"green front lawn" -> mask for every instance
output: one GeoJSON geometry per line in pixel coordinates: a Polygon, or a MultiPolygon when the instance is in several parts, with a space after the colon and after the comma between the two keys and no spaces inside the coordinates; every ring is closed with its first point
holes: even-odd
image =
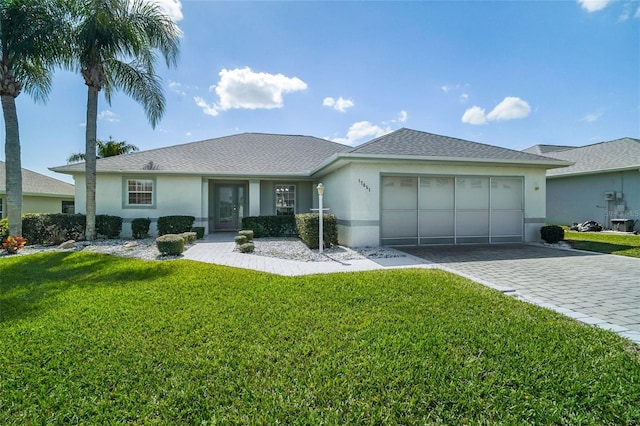
{"type": "Polygon", "coordinates": [[[573,248],[581,250],[640,258],[640,235],[628,234],[619,234],[603,232],[581,232],[565,230],[565,239],[573,248]]]}
{"type": "Polygon", "coordinates": [[[610,332],[586,326],[555,313],[519,301],[446,272],[435,270],[396,270],[290,278],[187,261],[150,262],[80,252],[43,254],[0,259],[0,424],[230,424],[636,424],[640,423],[640,354],[638,347],[610,332]]]}

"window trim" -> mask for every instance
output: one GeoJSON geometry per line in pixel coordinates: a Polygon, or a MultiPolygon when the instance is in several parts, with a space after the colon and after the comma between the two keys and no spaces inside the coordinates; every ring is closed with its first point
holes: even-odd
{"type": "Polygon", "coordinates": [[[0,219],[4,218],[4,201],[2,197],[0,197],[0,219]]]}
{"type": "Polygon", "coordinates": [[[290,214],[294,217],[297,212],[297,185],[293,183],[274,183],[274,189],[275,201],[274,199],[275,208],[274,212],[276,216],[291,216],[282,214],[278,214],[278,208],[292,208],[294,213],[290,214]],[[278,206],[278,187],[293,187],[293,207],[287,206],[278,206]]]}
{"type": "Polygon", "coordinates": [[[157,183],[155,178],[146,177],[127,176],[129,177],[123,177],[122,182],[122,209],[156,209],[157,183]],[[129,181],[142,181],[151,182],[152,188],[151,192],[152,200],[151,204],[129,204],[129,181]]]}

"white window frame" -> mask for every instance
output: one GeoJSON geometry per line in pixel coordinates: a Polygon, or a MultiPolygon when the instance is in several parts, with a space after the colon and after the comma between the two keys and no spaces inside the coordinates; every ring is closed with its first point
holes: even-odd
{"type": "Polygon", "coordinates": [[[291,215],[295,215],[297,211],[297,189],[295,184],[286,183],[282,183],[278,184],[275,184],[275,215],[280,216],[291,215]],[[279,206],[279,201],[284,201],[284,199],[280,200],[278,195],[282,193],[293,194],[293,205],[288,205],[280,204],[279,206]],[[279,209],[291,209],[291,214],[279,213],[279,209]]]}
{"type": "Polygon", "coordinates": [[[156,200],[156,193],[157,191],[156,180],[151,178],[141,178],[129,177],[127,178],[123,178],[123,208],[155,208],[156,200]],[[130,194],[135,193],[145,194],[150,193],[151,195],[151,202],[143,204],[141,203],[130,203],[130,194]],[[151,184],[151,191],[146,191],[143,190],[139,191],[130,191],[129,186],[130,182],[136,182],[136,184],[151,184]]]}

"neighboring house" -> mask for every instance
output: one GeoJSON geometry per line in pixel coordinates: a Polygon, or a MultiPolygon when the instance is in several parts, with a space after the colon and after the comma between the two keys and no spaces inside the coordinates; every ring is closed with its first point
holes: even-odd
{"type": "Polygon", "coordinates": [[[619,228],[621,219],[627,219],[635,223],[635,230],[640,230],[640,139],[623,138],[580,147],[540,145],[529,148],[524,151],[575,163],[569,167],[547,170],[547,219],[549,223],[567,225],[592,220],[599,222],[606,228],[619,228]]]}
{"type": "MultiPolygon", "coordinates": [[[[22,168],[23,203],[22,210],[23,214],[28,213],[74,213],[74,185],[22,168]]],[[[0,218],[4,218],[7,214],[5,162],[0,161],[0,218]]]]}
{"type": "MultiPolygon", "coordinates": [[[[325,185],[324,204],[337,217],[340,243],[349,246],[417,244],[447,244],[539,241],[539,229],[545,222],[545,171],[550,168],[566,166],[570,163],[531,154],[408,129],[401,129],[354,148],[314,137],[302,136],[246,133],[97,160],[97,213],[123,216],[125,225],[138,217],[149,217],[155,222],[158,217],[168,215],[191,215],[196,217],[196,225],[206,226],[208,232],[239,229],[243,216],[276,215],[304,213],[317,206],[316,185],[321,181],[325,185]]],[[[84,164],[71,164],[50,169],[58,172],[72,175],[75,179],[77,211],[85,205],[84,164]]]]}

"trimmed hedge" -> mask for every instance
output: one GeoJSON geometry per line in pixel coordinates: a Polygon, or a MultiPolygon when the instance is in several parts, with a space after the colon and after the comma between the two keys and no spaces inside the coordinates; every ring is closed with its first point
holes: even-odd
{"type": "Polygon", "coordinates": [[[8,218],[3,218],[5,219],[0,219],[0,241],[4,240],[9,234],[8,218]]]}
{"type": "Polygon", "coordinates": [[[159,236],[156,240],[156,245],[159,252],[163,255],[179,255],[183,253],[184,249],[185,241],[182,235],[172,234],[164,234],[166,235],[159,236]]]}
{"type": "Polygon", "coordinates": [[[193,227],[192,226],[191,231],[196,232],[197,238],[198,239],[204,239],[205,227],[199,226],[197,227],[193,227]]]}
{"type": "Polygon", "coordinates": [[[280,216],[254,216],[244,217],[242,220],[242,230],[253,230],[255,238],[270,237],[297,236],[296,223],[295,216],[287,215],[280,216]]]}
{"type": "Polygon", "coordinates": [[[96,215],[96,223],[95,221],[97,235],[98,234],[110,239],[118,238],[120,236],[122,229],[122,218],[118,216],[104,215],[96,215]]]}
{"type": "Polygon", "coordinates": [[[545,225],[540,230],[541,238],[546,242],[552,244],[556,243],[560,241],[564,240],[564,230],[562,227],[555,225],[545,225]]]}
{"type": "Polygon", "coordinates": [[[180,234],[183,238],[185,242],[185,244],[194,244],[197,238],[197,236],[196,232],[188,231],[190,232],[185,232],[181,234],[180,234]]]}
{"type": "Polygon", "coordinates": [[[157,229],[160,236],[168,234],[179,234],[191,231],[193,223],[194,223],[196,217],[190,216],[172,215],[174,216],[165,216],[158,218],[157,229]]]}
{"type": "Polygon", "coordinates": [[[148,234],[150,228],[151,220],[148,218],[134,218],[131,223],[132,234],[133,238],[138,239],[145,238],[148,234]]]}
{"type": "MultiPolygon", "coordinates": [[[[315,249],[319,248],[319,215],[312,213],[307,213],[303,214],[297,214],[295,217],[297,227],[300,239],[311,249],[315,249]]],[[[337,221],[335,215],[329,214],[323,214],[323,238],[324,248],[326,248],[338,244],[337,221]]]]}
{"type": "Polygon", "coordinates": [[[81,214],[66,214],[62,213],[48,214],[36,214],[30,213],[23,216],[22,222],[23,230],[23,237],[27,239],[28,244],[56,245],[69,240],[83,240],[86,223],[86,217],[81,214]]]}

